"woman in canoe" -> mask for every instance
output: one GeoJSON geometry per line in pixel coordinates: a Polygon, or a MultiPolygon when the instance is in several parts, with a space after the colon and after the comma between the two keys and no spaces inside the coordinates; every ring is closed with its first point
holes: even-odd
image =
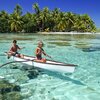
{"type": "Polygon", "coordinates": [[[43,49],[42,46],[43,48],[43,42],[41,41],[38,42],[38,47],[36,49],[36,53],[35,51],[36,56],[36,60],[34,61],[43,62],[44,62],[45,64],[46,60],[45,58],[42,58],[42,54],[43,54],[48,57],[51,58],[51,56],[47,55],[43,49]]]}
{"type": "Polygon", "coordinates": [[[9,60],[10,56],[15,56],[23,58],[24,56],[22,54],[18,53],[18,50],[23,49],[25,47],[21,48],[17,45],[17,41],[15,40],[13,40],[13,44],[8,53],[8,58],[9,60]]]}

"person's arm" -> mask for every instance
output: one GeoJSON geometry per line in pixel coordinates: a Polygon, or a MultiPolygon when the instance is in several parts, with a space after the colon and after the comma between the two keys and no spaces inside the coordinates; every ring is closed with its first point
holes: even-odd
{"type": "Polygon", "coordinates": [[[20,50],[26,47],[19,47],[17,44],[17,48],[20,50]]]}
{"type": "Polygon", "coordinates": [[[40,54],[40,49],[38,47],[36,50],[36,55],[40,54]]]}
{"type": "Polygon", "coordinates": [[[43,49],[42,52],[45,56],[46,56],[50,58],[52,57],[48,55],[47,55],[43,49]]]}

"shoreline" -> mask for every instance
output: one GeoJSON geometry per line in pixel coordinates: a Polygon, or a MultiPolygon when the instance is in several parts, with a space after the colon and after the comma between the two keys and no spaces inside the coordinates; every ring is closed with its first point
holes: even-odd
{"type": "Polygon", "coordinates": [[[82,32],[84,33],[78,32],[39,32],[27,33],[19,32],[17,33],[0,33],[1,34],[10,34],[8,35],[13,34],[39,34],[37,35],[42,34],[50,35],[48,34],[54,35],[58,35],[56,34],[60,35],[64,35],[65,33],[65,35],[70,34],[68,35],[73,34],[79,35],[80,33],[80,35],[83,34],[100,34],[100,32],[92,33],[94,32],[82,32]]]}
{"type": "Polygon", "coordinates": [[[66,34],[100,34],[100,33],[94,33],[86,32],[82,33],[78,32],[37,32],[37,34],[63,34],[61,35],[66,34]]]}

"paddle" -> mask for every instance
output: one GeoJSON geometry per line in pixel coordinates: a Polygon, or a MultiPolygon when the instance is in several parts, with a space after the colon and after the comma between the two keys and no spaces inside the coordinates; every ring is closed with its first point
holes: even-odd
{"type": "Polygon", "coordinates": [[[4,64],[0,65],[0,68],[6,65],[13,63],[19,63],[24,62],[33,61],[35,60],[28,60],[28,59],[25,61],[14,61],[8,62],[4,64]]]}
{"type": "Polygon", "coordinates": [[[45,56],[49,58],[52,60],[54,59],[50,56],[48,55],[47,55],[45,56]]]}
{"type": "Polygon", "coordinates": [[[52,57],[48,57],[53,61],[55,61],[52,57]]]}

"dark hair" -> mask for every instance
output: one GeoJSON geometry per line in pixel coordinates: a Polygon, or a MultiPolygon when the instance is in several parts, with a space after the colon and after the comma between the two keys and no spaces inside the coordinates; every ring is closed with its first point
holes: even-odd
{"type": "Polygon", "coordinates": [[[13,40],[13,43],[17,43],[17,41],[15,40],[13,40]]]}

